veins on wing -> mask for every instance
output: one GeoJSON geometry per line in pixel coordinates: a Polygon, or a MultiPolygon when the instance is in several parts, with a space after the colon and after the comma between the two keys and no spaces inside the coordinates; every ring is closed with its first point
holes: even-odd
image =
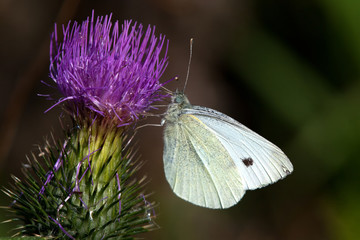
{"type": "Polygon", "coordinates": [[[195,138],[197,142],[201,144],[202,147],[200,148],[206,151],[208,149],[202,140],[193,133],[186,125],[183,125],[184,131],[185,131],[190,135],[186,137],[186,141],[188,144],[189,148],[192,148],[193,152],[196,154],[197,158],[203,167],[205,169],[208,176],[216,190],[217,196],[221,205],[222,209],[223,207],[223,205],[220,193],[217,185],[216,185],[212,175],[208,168],[209,164],[209,162],[205,162],[207,163],[206,165],[203,158],[201,158],[201,157],[197,150],[198,149],[195,149],[194,145],[189,136],[191,136],[194,140],[195,138]]]}

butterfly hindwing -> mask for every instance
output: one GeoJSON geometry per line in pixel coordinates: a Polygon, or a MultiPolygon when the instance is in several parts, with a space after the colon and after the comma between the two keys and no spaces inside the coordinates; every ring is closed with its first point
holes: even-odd
{"type": "Polygon", "coordinates": [[[179,118],[177,122],[167,124],[165,128],[164,137],[165,141],[164,152],[164,159],[165,175],[173,190],[177,195],[186,200],[198,205],[210,208],[227,208],[237,203],[245,193],[241,177],[236,165],[227,150],[224,148],[214,132],[199,119],[195,116],[191,114],[182,114],[179,118]]]}

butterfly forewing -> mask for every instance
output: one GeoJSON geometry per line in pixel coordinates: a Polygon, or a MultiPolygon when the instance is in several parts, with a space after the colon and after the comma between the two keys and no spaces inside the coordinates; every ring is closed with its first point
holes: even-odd
{"type": "Polygon", "coordinates": [[[191,114],[195,116],[215,134],[218,139],[227,151],[236,165],[244,181],[245,189],[254,189],[262,187],[275,182],[284,177],[294,170],[291,163],[284,153],[275,145],[230,117],[214,110],[197,106],[190,109],[184,109],[184,114],[191,114]]]}

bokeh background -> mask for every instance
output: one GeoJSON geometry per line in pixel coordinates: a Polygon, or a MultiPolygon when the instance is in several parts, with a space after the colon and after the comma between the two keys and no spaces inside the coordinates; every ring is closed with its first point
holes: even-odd
{"type": "MultiPolygon", "coordinates": [[[[217,109],[233,117],[281,147],[291,160],[295,168],[294,173],[278,183],[259,190],[248,192],[238,205],[226,210],[210,210],[194,206],[176,197],[165,180],[162,161],[162,127],[149,127],[141,129],[137,139],[142,159],[147,161],[141,172],[151,179],[146,191],[154,193],[149,199],[160,204],[156,207],[158,230],[141,236],[147,239],[300,239],[360,239],[360,160],[360,0],[271,0],[265,1],[255,0],[122,0],[116,1],[0,0],[0,125],[0,185],[8,186],[12,174],[20,176],[21,163],[49,137],[51,132],[56,136],[63,136],[58,118],[61,112],[60,107],[43,114],[54,103],[36,95],[43,93],[54,93],[54,89],[49,88],[40,82],[49,82],[48,71],[49,62],[48,57],[49,41],[54,22],[63,23],[71,19],[82,21],[94,10],[97,15],[113,13],[113,19],[133,19],[144,24],[156,25],[158,33],[165,33],[169,40],[169,65],[163,77],[163,81],[179,75],[180,80],[171,82],[167,87],[173,90],[183,87],[189,56],[189,38],[194,37],[193,55],[190,76],[186,92],[192,103],[217,109]]],[[[0,224],[0,236],[9,235],[10,224],[0,224]]],[[[1,192],[0,205],[9,205],[9,199],[1,192]]],[[[7,219],[7,213],[0,209],[0,221],[7,219]]],[[[160,118],[150,118],[149,123],[158,123],[160,118]]]]}

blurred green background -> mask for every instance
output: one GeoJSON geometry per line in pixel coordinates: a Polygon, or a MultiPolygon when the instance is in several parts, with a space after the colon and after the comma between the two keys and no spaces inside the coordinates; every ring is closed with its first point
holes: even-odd
{"type": "MultiPolygon", "coordinates": [[[[54,22],[63,23],[71,19],[82,21],[95,9],[96,16],[113,12],[113,19],[133,19],[144,24],[156,25],[158,33],[165,33],[170,41],[169,51],[170,63],[162,79],[167,80],[178,74],[180,80],[168,84],[169,89],[183,88],[189,53],[189,38],[194,37],[193,56],[189,81],[186,93],[193,104],[214,108],[235,118],[282,148],[294,165],[294,173],[278,183],[256,191],[248,191],[244,198],[236,206],[226,210],[210,210],[194,206],[176,197],[165,180],[162,161],[162,128],[150,127],[142,129],[137,138],[142,158],[146,163],[142,170],[151,180],[146,190],[153,193],[149,200],[158,202],[156,223],[162,228],[156,231],[142,235],[146,239],[302,239],[360,239],[360,160],[360,67],[360,0],[270,0],[266,1],[236,0],[170,0],[73,1],[21,0],[0,0],[0,104],[0,185],[9,186],[11,173],[20,176],[21,163],[50,137],[50,131],[56,136],[63,136],[58,118],[61,113],[59,108],[42,113],[54,103],[36,95],[56,92],[39,81],[48,82],[48,56],[49,40],[54,22]]],[[[11,224],[0,224],[0,236],[8,236],[11,224]]],[[[10,200],[1,192],[0,205],[8,205],[10,200]]],[[[7,219],[7,213],[0,209],[0,221],[7,219]]],[[[159,123],[158,117],[148,122],[159,123]]]]}

